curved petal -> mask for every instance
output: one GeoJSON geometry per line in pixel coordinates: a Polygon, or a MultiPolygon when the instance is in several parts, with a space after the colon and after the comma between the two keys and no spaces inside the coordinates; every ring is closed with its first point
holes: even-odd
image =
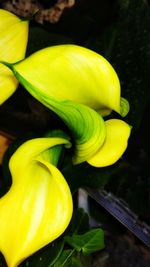
{"type": "Polygon", "coordinates": [[[65,123],[71,131],[75,141],[75,145],[76,145],[74,154],[73,159],[74,164],[78,164],[85,161],[95,153],[103,143],[105,139],[106,132],[105,125],[103,118],[95,111],[87,106],[69,101],[58,101],[55,99],[51,98],[41,91],[33,87],[33,85],[31,84],[21,76],[19,75],[20,82],[25,86],[34,97],[38,100],[57,114],[65,123]]]}
{"type": "MultiPolygon", "coordinates": [[[[82,163],[92,156],[103,144],[106,136],[106,130],[105,123],[102,117],[96,112],[92,109],[84,105],[73,103],[75,102],[68,101],[60,102],[54,101],[47,99],[47,100],[46,104],[50,104],[50,108],[64,121],[69,128],[70,129],[75,141],[75,151],[73,157],[73,163],[76,164],[82,163]]],[[[45,100],[44,97],[43,100],[45,100]]]]}
{"type": "Polygon", "coordinates": [[[39,92],[51,97],[62,101],[65,100],[69,100],[86,105],[100,112],[101,109],[115,110],[116,112],[120,113],[120,85],[118,77],[115,71],[108,61],[100,55],[86,48],[75,45],[58,45],[43,49],[33,54],[29,57],[13,66],[14,70],[32,85],[37,88],[39,92]]]}
{"type": "MultiPolygon", "coordinates": [[[[11,63],[12,63],[16,62],[24,58],[27,44],[28,34],[28,21],[23,21],[20,19],[15,15],[5,10],[1,9],[0,10],[0,61],[7,61],[11,63]]],[[[11,71],[5,66],[1,64],[0,65],[0,104],[2,104],[5,100],[11,96],[16,89],[18,85],[18,82],[11,71]]]]}
{"type": "Polygon", "coordinates": [[[128,138],[129,138],[131,130],[131,126],[130,126],[125,122],[121,120],[117,119],[111,119],[106,121],[106,137],[105,141],[103,145],[94,156],[91,157],[87,162],[91,165],[95,167],[103,167],[111,165],[115,163],[122,156],[125,151],[127,147],[128,138]]]}
{"type": "Polygon", "coordinates": [[[8,193],[3,196],[0,200],[0,250],[4,255],[9,267],[16,267],[26,258],[61,235],[69,224],[72,214],[72,198],[70,190],[64,178],[58,169],[49,162],[42,158],[45,150],[60,145],[69,143],[65,139],[59,138],[38,138],[26,142],[14,153],[10,161],[10,169],[12,176],[12,185],[8,193]]]}

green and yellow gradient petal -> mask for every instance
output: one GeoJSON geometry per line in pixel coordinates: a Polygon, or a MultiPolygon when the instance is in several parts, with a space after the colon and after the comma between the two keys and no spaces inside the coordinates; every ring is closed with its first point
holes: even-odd
{"type": "MultiPolygon", "coordinates": [[[[20,19],[15,15],[5,10],[1,9],[0,10],[0,61],[7,61],[11,63],[13,63],[22,60],[25,56],[26,49],[27,45],[28,35],[28,21],[24,21],[20,19]]],[[[2,64],[0,64],[0,104],[1,104],[6,100],[13,94],[16,89],[18,85],[18,82],[11,71],[6,67],[2,64]]]]}
{"type": "Polygon", "coordinates": [[[102,145],[105,139],[106,133],[105,124],[103,119],[101,115],[94,110],[87,106],[80,104],[74,102],[69,100],[63,101],[59,101],[56,99],[52,98],[46,94],[36,88],[15,71],[14,73],[20,82],[33,96],[47,107],[53,111],[63,120],[70,130],[75,143],[75,151],[73,156],[73,160],[74,164],[78,164],[83,162],[87,160],[91,156],[96,153],[96,152],[102,145]]]}
{"type": "Polygon", "coordinates": [[[105,115],[109,113],[113,110],[117,112],[124,117],[128,113],[129,109],[128,101],[120,97],[120,85],[118,77],[113,68],[108,61],[96,53],[88,49],[74,45],[58,45],[40,50],[24,60],[15,64],[3,63],[11,69],[18,80],[36,99],[52,110],[63,120],[70,130],[75,141],[76,147],[73,159],[74,163],[77,164],[86,161],[96,154],[103,144],[106,137],[106,129],[104,121],[100,114],[105,115]]]}
{"type": "Polygon", "coordinates": [[[52,137],[50,138],[39,138],[30,140],[21,145],[13,155],[10,160],[10,164],[9,164],[12,177],[12,185],[10,189],[0,200],[0,250],[3,254],[9,267],[16,267],[26,258],[61,235],[65,230],[69,223],[72,215],[72,198],[70,190],[62,174],[49,160],[55,153],[55,162],[58,149],[58,147],[63,145],[70,146],[68,140],[57,137],[52,137]]]}
{"type": "Polygon", "coordinates": [[[83,47],[75,45],[57,45],[39,50],[21,62],[14,65],[14,70],[43,94],[47,95],[47,97],[54,98],[61,101],[70,100],[77,103],[86,105],[103,115],[110,113],[113,110],[121,114],[120,101],[120,83],[117,74],[109,62],[105,58],[93,51],[83,47]]]}

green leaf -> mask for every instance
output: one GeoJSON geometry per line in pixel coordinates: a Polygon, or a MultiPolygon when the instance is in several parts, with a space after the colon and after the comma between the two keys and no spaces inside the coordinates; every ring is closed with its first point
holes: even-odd
{"type": "Polygon", "coordinates": [[[70,236],[66,236],[64,239],[68,244],[74,248],[79,252],[81,251],[86,254],[89,254],[97,251],[103,249],[105,245],[104,244],[104,233],[102,229],[93,229],[82,235],[73,235],[71,238],[70,236]]]}

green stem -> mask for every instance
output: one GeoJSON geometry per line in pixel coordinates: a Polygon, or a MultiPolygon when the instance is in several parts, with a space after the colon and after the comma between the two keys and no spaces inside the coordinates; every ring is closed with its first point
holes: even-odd
{"type": "Polygon", "coordinates": [[[60,256],[63,250],[64,246],[64,242],[63,241],[60,249],[59,252],[56,257],[50,264],[48,267],[52,267],[58,259],[60,256]]]}
{"type": "Polygon", "coordinates": [[[75,251],[75,247],[70,253],[62,264],[61,267],[63,267],[71,256],[72,256],[75,251]]]}

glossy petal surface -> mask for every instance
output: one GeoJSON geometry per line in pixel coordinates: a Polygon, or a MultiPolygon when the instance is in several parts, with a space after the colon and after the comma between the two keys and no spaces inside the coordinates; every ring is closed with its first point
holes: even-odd
{"type": "Polygon", "coordinates": [[[117,119],[106,120],[106,137],[105,141],[103,145],[94,156],[91,157],[88,161],[89,164],[95,167],[103,167],[111,165],[115,163],[122,156],[125,151],[126,150],[129,136],[130,136],[131,128],[127,123],[121,120],[117,119]]]}
{"type": "Polygon", "coordinates": [[[58,45],[40,50],[21,62],[14,64],[5,63],[13,72],[20,83],[38,100],[57,114],[65,123],[71,131],[73,137],[76,145],[75,154],[73,158],[74,163],[77,164],[88,160],[100,149],[104,142],[106,134],[105,124],[99,113],[103,115],[109,114],[113,109],[124,116],[128,113],[129,105],[127,101],[120,97],[120,85],[117,75],[111,65],[103,57],[88,49],[74,45],[58,45]]]}
{"type": "MultiPolygon", "coordinates": [[[[87,106],[80,104],[74,102],[69,100],[64,101],[60,101],[49,96],[41,91],[37,88],[36,88],[31,84],[23,77],[13,69],[16,76],[22,85],[38,100],[46,106],[57,114],[65,123],[71,131],[71,133],[74,138],[75,144],[76,144],[75,148],[75,152],[73,158],[74,164],[78,164],[85,161],[95,153],[103,143],[105,139],[106,132],[105,125],[104,121],[101,115],[94,110],[87,106]]],[[[9,66],[12,67],[12,65],[9,66]]]]}
{"type": "MultiPolygon", "coordinates": [[[[9,12],[2,9],[0,9],[0,61],[7,61],[11,63],[13,63],[18,61],[24,58],[27,44],[28,36],[28,23],[27,21],[23,21],[13,14],[9,12]]],[[[11,71],[6,67],[2,64],[0,64],[0,104],[2,104],[16,89],[18,85],[18,82],[11,71]]]]}
{"type": "Polygon", "coordinates": [[[70,221],[72,213],[72,198],[70,190],[63,176],[57,168],[45,159],[44,152],[46,150],[69,142],[61,138],[38,138],[26,142],[15,152],[10,161],[10,169],[12,176],[12,185],[10,189],[0,200],[0,250],[4,255],[9,267],[15,267],[19,265],[19,263],[30,255],[55,239],[63,233],[70,221]]]}
{"type": "Polygon", "coordinates": [[[80,46],[74,45],[58,45],[43,49],[33,54],[18,64],[14,66],[15,71],[35,87],[42,93],[48,96],[61,100],[69,100],[86,105],[98,111],[102,109],[115,110],[116,112],[120,112],[120,85],[118,77],[115,71],[108,61],[103,57],[95,52],[80,46]]]}
{"type": "Polygon", "coordinates": [[[73,159],[74,164],[78,164],[85,161],[90,157],[101,147],[104,142],[106,134],[106,130],[105,123],[102,117],[96,112],[92,109],[84,105],[75,103],[71,101],[58,101],[48,97],[43,94],[39,94],[37,90],[31,86],[30,91],[34,97],[41,101],[43,104],[55,112],[65,123],[71,131],[74,138],[75,144],[75,149],[73,159]]]}

